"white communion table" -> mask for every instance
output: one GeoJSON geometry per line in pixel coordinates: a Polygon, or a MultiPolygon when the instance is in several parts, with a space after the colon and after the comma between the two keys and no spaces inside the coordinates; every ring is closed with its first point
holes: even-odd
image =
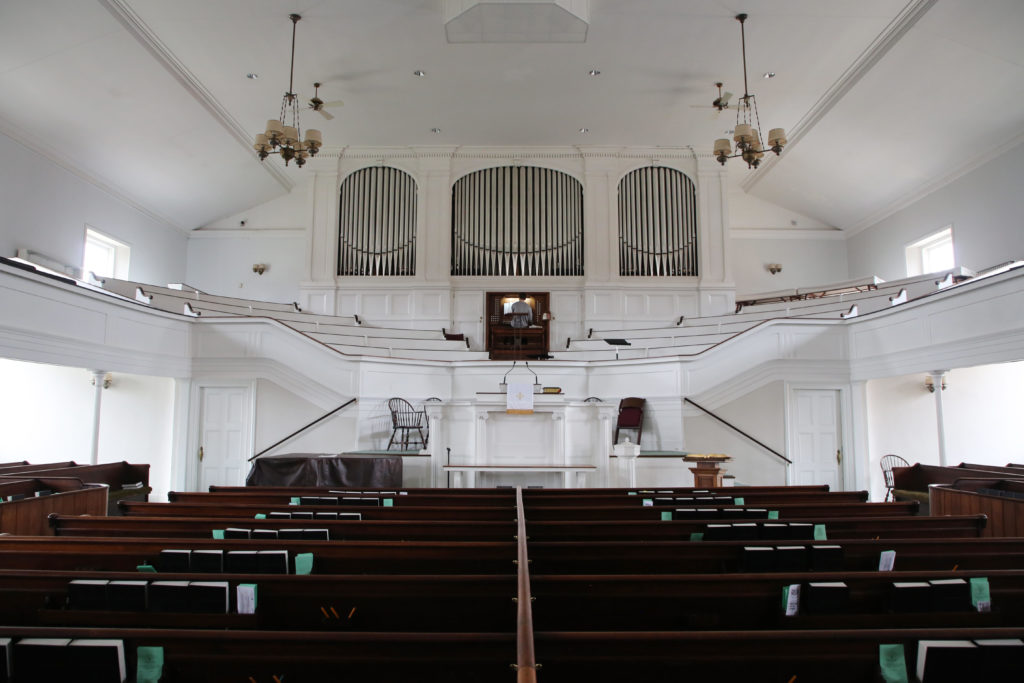
{"type": "Polygon", "coordinates": [[[432,485],[443,487],[493,487],[499,485],[562,487],[607,486],[613,422],[617,413],[617,405],[572,400],[561,394],[538,394],[534,396],[534,409],[532,414],[506,413],[506,394],[496,393],[477,393],[475,398],[426,403],[425,407],[430,425],[430,445],[432,485]]]}

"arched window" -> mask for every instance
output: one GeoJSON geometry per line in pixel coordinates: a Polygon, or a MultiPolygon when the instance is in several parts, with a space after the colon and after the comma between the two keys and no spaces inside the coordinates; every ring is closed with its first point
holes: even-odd
{"type": "Polygon", "coordinates": [[[583,276],[583,205],[582,186],[576,179],[562,172],[538,167],[508,166],[485,169],[460,178],[453,186],[452,205],[451,274],[472,276],[583,276]]]}
{"type": "Polygon", "coordinates": [[[398,169],[387,167],[372,167],[359,170],[346,178],[340,187],[338,276],[406,276],[415,274],[416,256],[416,182],[410,175],[398,169]]]}
{"type": "Polygon", "coordinates": [[[620,181],[618,192],[619,222],[619,274],[623,276],[694,276],[699,275],[697,257],[697,209],[694,183],[684,174],[674,169],[659,167],[645,167],[629,173],[620,181]]]}

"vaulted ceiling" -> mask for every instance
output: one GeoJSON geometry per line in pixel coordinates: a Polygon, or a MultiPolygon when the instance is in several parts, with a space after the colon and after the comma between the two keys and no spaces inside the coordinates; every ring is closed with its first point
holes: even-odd
{"type": "Polygon", "coordinates": [[[302,124],[322,130],[327,150],[353,145],[565,145],[690,147],[704,153],[735,124],[734,114],[710,109],[717,80],[738,96],[743,91],[738,13],[746,11],[750,91],[756,94],[764,129],[783,126],[789,133],[790,147],[756,171],[729,170],[743,191],[839,229],[856,230],[1024,139],[1024,3],[1019,0],[588,0],[560,0],[559,4],[582,10],[588,21],[584,43],[448,43],[444,18],[468,0],[3,0],[0,11],[0,130],[185,231],[287,192],[306,170],[284,169],[276,158],[260,165],[251,149],[251,137],[277,114],[288,80],[292,12],[297,12],[296,89],[307,100],[319,80],[323,100],[344,100],[330,122],[307,110],[302,124]]]}

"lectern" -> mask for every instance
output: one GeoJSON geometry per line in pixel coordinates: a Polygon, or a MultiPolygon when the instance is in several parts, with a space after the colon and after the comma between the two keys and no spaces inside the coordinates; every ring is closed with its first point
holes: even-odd
{"type": "Polygon", "coordinates": [[[694,476],[694,487],[699,488],[719,488],[723,486],[722,471],[718,464],[731,460],[730,456],[723,454],[688,454],[682,459],[697,466],[689,468],[694,476]]]}

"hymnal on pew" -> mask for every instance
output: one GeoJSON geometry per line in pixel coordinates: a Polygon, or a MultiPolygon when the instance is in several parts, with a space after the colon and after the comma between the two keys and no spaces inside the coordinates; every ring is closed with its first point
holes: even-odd
{"type": "Polygon", "coordinates": [[[158,562],[160,572],[188,572],[190,569],[190,560],[191,550],[166,549],[160,551],[158,562]]]}
{"type": "Polygon", "coordinates": [[[846,609],[849,601],[849,588],[845,582],[809,582],[804,587],[801,597],[805,608],[808,613],[816,614],[841,612],[846,609]]]}
{"type": "Polygon", "coordinates": [[[891,606],[894,612],[901,613],[925,612],[931,609],[931,587],[928,582],[920,581],[892,582],[891,606]]]}
{"type": "Polygon", "coordinates": [[[75,664],[74,675],[74,681],[80,681],[111,682],[116,681],[120,683],[126,680],[126,671],[123,641],[118,639],[74,639],[69,644],[69,648],[75,648],[72,659],[75,664]]]}
{"type": "Polygon", "coordinates": [[[223,550],[215,549],[198,549],[191,552],[190,570],[194,572],[207,573],[219,573],[223,572],[223,550]]]}
{"type": "Polygon", "coordinates": [[[0,637],[0,683],[7,683],[10,679],[12,675],[12,639],[8,637],[0,637]]]}
{"type": "Polygon", "coordinates": [[[188,602],[188,581],[154,581],[149,584],[148,595],[149,612],[180,612],[188,602]]]}
{"type": "Polygon", "coordinates": [[[112,580],[107,585],[108,607],[111,611],[146,611],[148,607],[148,582],[137,580],[112,580]]]}
{"type": "Polygon", "coordinates": [[[977,669],[981,664],[979,648],[970,640],[921,640],[918,644],[916,671],[918,679],[922,683],[961,683],[965,681],[976,680],[977,669]]]}
{"type": "Polygon", "coordinates": [[[109,580],[97,579],[74,579],[68,583],[68,607],[72,609],[95,610],[107,610],[108,602],[107,592],[109,580]]]}
{"type": "Polygon", "coordinates": [[[956,579],[945,579],[928,581],[931,586],[932,608],[936,611],[959,611],[971,607],[970,585],[963,579],[956,579]]]}
{"type": "Polygon", "coordinates": [[[194,581],[188,583],[188,590],[187,611],[199,613],[228,613],[230,609],[229,583],[225,581],[194,581]]]}
{"type": "Polygon", "coordinates": [[[289,574],[289,555],[287,550],[264,550],[257,553],[257,571],[260,573],[285,574],[289,574]]]}
{"type": "Polygon", "coordinates": [[[798,546],[777,546],[775,550],[775,571],[804,571],[807,567],[807,550],[805,546],[800,545],[798,546]]]}
{"type": "Polygon", "coordinates": [[[242,539],[247,540],[252,538],[251,529],[236,528],[226,528],[224,531],[224,539],[242,539]]]}

